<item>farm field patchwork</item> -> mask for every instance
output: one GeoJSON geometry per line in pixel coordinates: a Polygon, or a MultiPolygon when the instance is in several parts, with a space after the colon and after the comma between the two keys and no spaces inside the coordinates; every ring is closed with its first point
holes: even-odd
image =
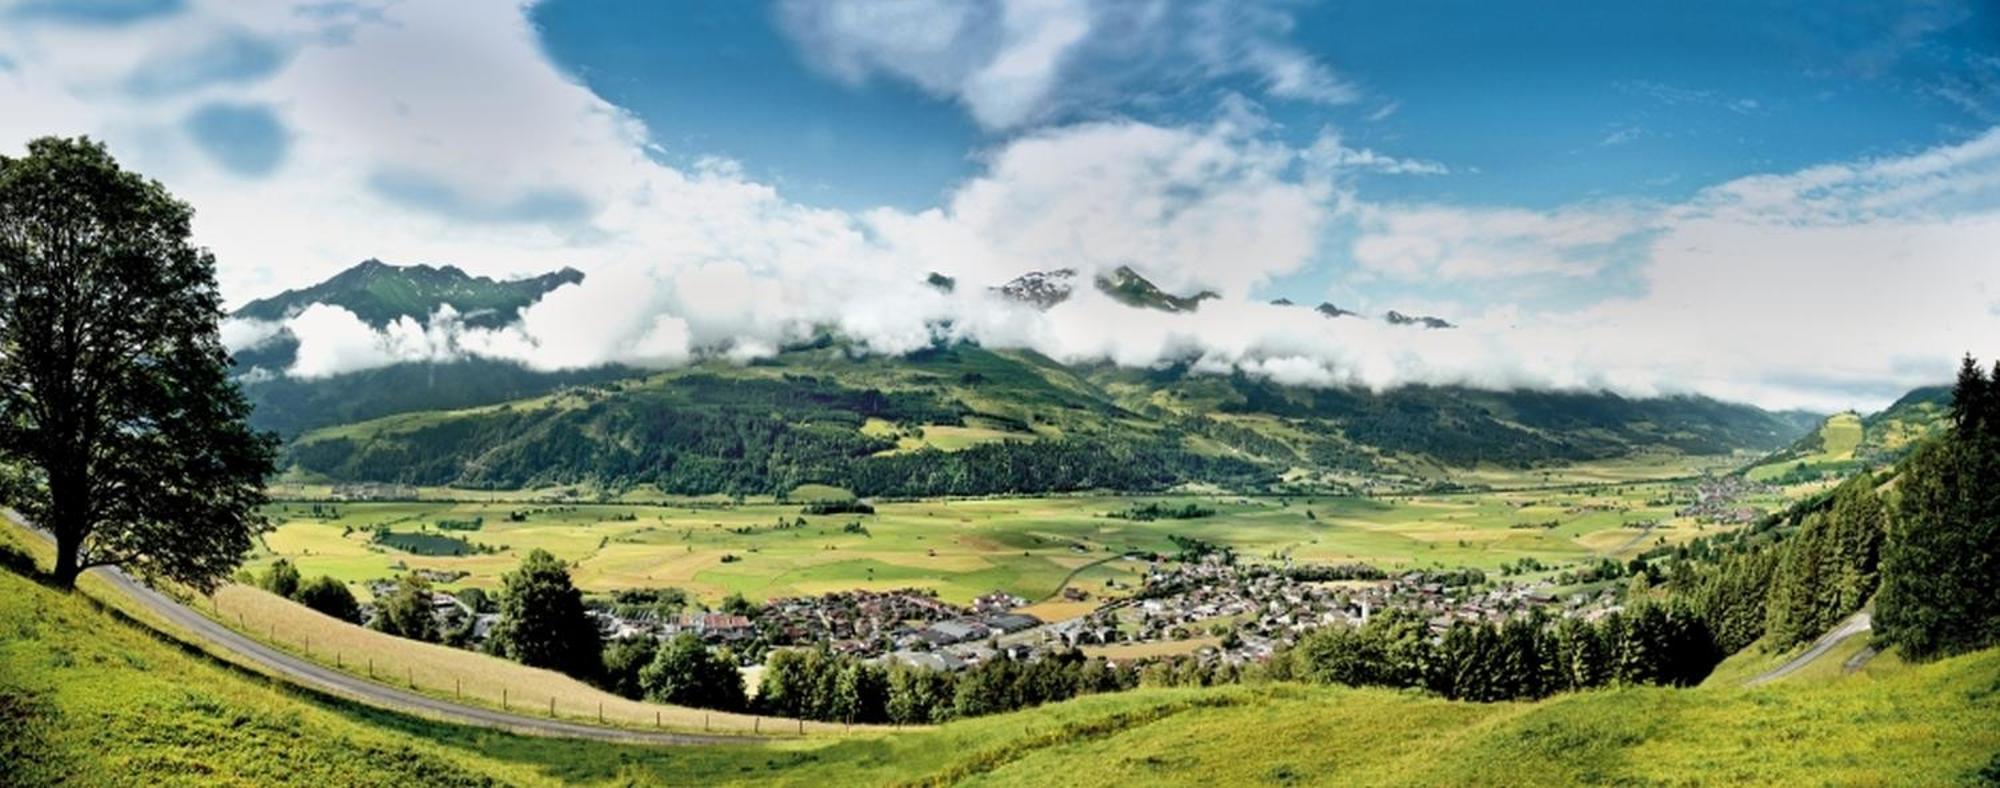
{"type": "Polygon", "coordinates": [[[443,585],[493,587],[529,550],[544,549],[573,564],[576,582],[587,591],[676,586],[712,602],[735,592],[753,600],[854,589],[931,588],[954,603],[1000,589],[1039,602],[1072,585],[1097,597],[1137,586],[1147,563],[1122,557],[1127,552],[1173,554],[1177,536],[1231,548],[1245,561],[1366,562],[1388,569],[1475,567],[1492,572],[1527,557],[1551,566],[1603,556],[1623,558],[1654,546],[1685,541],[1718,528],[1674,516],[1674,482],[1650,482],[1580,488],[1397,497],[1085,496],[935,500],[877,503],[873,514],[813,514],[797,502],[692,500],[663,503],[574,503],[496,500],[323,503],[283,501],[267,509],[276,524],[251,566],[257,570],[282,556],[308,575],[326,574],[357,585],[419,567],[458,577],[443,585]],[[1152,502],[1171,509],[1193,504],[1214,514],[1190,519],[1125,520],[1111,514],[1152,502]]]}

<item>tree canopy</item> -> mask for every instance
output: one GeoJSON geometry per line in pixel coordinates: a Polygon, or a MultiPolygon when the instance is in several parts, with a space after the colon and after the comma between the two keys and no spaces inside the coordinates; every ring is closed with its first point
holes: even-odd
{"type": "Polygon", "coordinates": [[[516,570],[504,576],[499,618],[493,634],[498,652],[527,665],[552,669],[583,678],[594,678],[602,668],[601,637],[584,608],[581,593],[574,587],[565,564],[546,551],[538,549],[526,556],[516,570]]]}
{"type": "Polygon", "coordinates": [[[210,253],[190,243],[192,209],[155,182],[120,168],[102,145],[87,139],[42,138],[30,142],[26,158],[0,157],[0,469],[6,469],[5,497],[57,540],[54,581],[68,587],[85,568],[110,564],[207,590],[232,572],[267,523],[257,510],[264,501],[263,480],[272,471],[275,441],[246,427],[249,406],[228,374],[229,358],[217,335],[222,308],[210,253]]]}
{"type": "Polygon", "coordinates": [[[1994,393],[2000,385],[1967,357],[1954,393],[1950,430],[1944,438],[1920,448],[1904,465],[1897,512],[1882,550],[1882,588],[1877,601],[1877,621],[1882,639],[1901,647],[1904,656],[1919,660],[1972,651],[2000,641],[2000,397],[1994,393]]]}
{"type": "Polygon", "coordinates": [[[712,651],[691,633],[681,633],[656,651],[654,658],[639,671],[639,683],[648,698],[664,703],[727,710],[741,710],[747,706],[744,678],[727,651],[712,651]]]}

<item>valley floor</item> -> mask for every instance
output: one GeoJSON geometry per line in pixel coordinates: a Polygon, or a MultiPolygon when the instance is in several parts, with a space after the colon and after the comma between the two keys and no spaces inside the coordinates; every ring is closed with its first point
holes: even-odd
{"type": "Polygon", "coordinates": [[[1183,784],[1544,784],[1613,782],[1954,784],[1972,779],[2000,753],[2000,650],[1919,666],[1887,661],[1848,675],[1797,676],[1756,689],[1714,685],[1698,689],[1622,688],[1560,697],[1539,703],[1473,705],[1386,691],[1278,685],[1139,691],[912,731],[871,733],[762,745],[660,748],[526,737],[424,721],[298,690],[220,663],[108,610],[85,594],[52,591],[13,571],[0,571],[0,761],[7,784],[315,784],[366,785],[593,784],[985,784],[1000,785],[1183,784]]]}

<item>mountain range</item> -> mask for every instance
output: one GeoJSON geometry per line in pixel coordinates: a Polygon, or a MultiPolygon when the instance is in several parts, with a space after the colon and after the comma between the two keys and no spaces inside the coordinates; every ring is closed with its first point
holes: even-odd
{"type": "MultiPolygon", "coordinates": [[[[802,483],[832,483],[872,495],[974,494],[1107,488],[1152,490],[1197,482],[1238,489],[1341,488],[1381,479],[1432,483],[1463,467],[1525,468],[1637,455],[1782,451],[1821,423],[1816,414],[1780,413],[1694,396],[1636,399],[1605,392],[1495,391],[1449,386],[1410,386],[1379,392],[1353,388],[1288,386],[1240,374],[1206,374],[1182,364],[1139,370],[1104,364],[1064,364],[1032,352],[952,343],[900,357],[857,355],[839,336],[829,335],[746,365],[712,360],[661,372],[611,366],[549,373],[492,360],[410,363],[310,380],[281,375],[282,338],[237,354],[256,424],[287,438],[285,464],[308,478],[503,488],[580,483],[614,490],[647,484],[676,493],[782,492],[802,483]]],[[[503,325],[547,292],[582,279],[572,269],[510,282],[470,276],[453,267],[394,266],[370,260],[323,283],[245,305],[238,317],[275,320],[318,303],[344,307],[376,326],[401,318],[421,320],[445,304],[488,325],[503,325]]],[[[1129,268],[1094,280],[1093,285],[1132,308],[1192,311],[1214,294],[1169,295],[1129,268]]],[[[1063,270],[1024,276],[999,288],[1001,294],[1046,308],[1068,298],[1077,273],[1063,270]]],[[[1446,321],[1390,313],[1389,320],[1447,327],[1446,321]]],[[[933,286],[956,287],[952,279],[933,275],[933,286]]],[[[1323,304],[1321,314],[1352,316],[1323,304]]]]}

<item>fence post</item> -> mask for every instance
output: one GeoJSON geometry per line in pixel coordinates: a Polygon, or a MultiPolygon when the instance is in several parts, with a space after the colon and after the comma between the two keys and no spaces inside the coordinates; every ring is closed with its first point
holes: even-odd
{"type": "Polygon", "coordinates": [[[368,660],[368,675],[371,679],[374,678],[373,661],[372,656],[368,660]]]}
{"type": "Polygon", "coordinates": [[[656,718],[655,723],[656,729],[661,727],[661,713],[656,710],[656,718]]]}
{"type": "Polygon", "coordinates": [[[753,733],[761,733],[761,717],[753,717],[753,733]]]}
{"type": "Polygon", "coordinates": [[[508,690],[503,686],[503,710],[508,710],[508,690]]]}
{"type": "Polygon", "coordinates": [[[455,696],[461,700],[463,696],[462,689],[462,678],[456,677],[454,678],[455,688],[455,696]]]}
{"type": "Polygon", "coordinates": [[[601,725],[604,721],[603,708],[601,700],[598,704],[598,721],[601,725]]]}
{"type": "Polygon", "coordinates": [[[549,713],[550,717],[554,718],[555,714],[555,699],[552,695],[550,699],[549,713]]]}

